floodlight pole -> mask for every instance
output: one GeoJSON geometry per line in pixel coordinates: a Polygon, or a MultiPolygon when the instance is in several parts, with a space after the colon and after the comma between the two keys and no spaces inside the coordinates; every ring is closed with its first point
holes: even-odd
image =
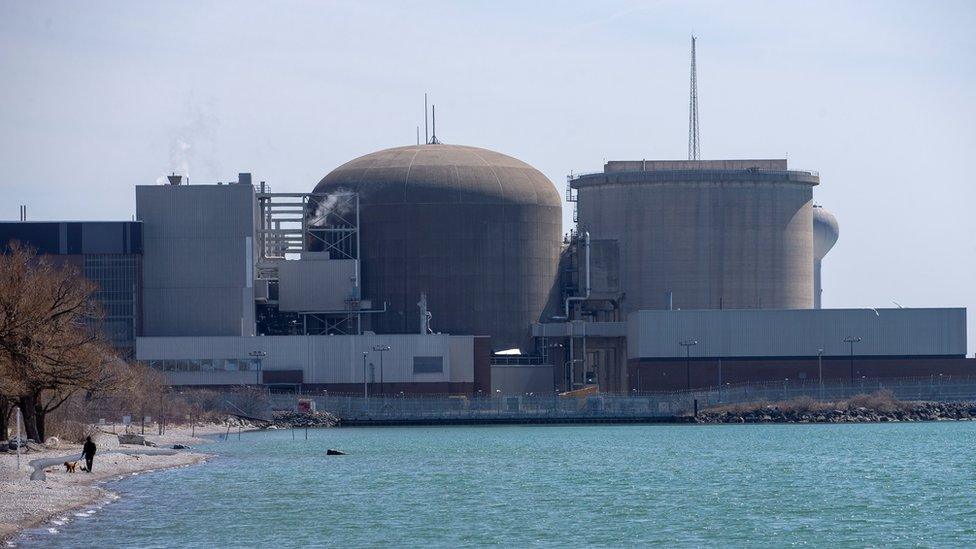
{"type": "Polygon", "coordinates": [[[854,381],[854,344],[862,341],[862,337],[849,336],[844,338],[843,342],[848,342],[850,345],[850,381],[853,388],[854,381]]]}
{"type": "Polygon", "coordinates": [[[698,344],[697,340],[684,340],[679,342],[679,346],[685,347],[686,351],[686,374],[687,390],[691,391],[690,364],[690,348],[698,344]]]}

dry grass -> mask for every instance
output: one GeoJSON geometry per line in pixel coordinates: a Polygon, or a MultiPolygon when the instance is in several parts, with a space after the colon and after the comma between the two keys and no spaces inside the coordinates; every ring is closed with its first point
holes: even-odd
{"type": "Polygon", "coordinates": [[[796,413],[801,414],[840,410],[846,411],[860,408],[883,413],[889,413],[910,408],[912,404],[896,399],[890,390],[885,389],[869,394],[863,394],[855,395],[847,399],[833,402],[821,402],[809,396],[805,396],[785,401],[772,402],[766,401],[761,401],[723,405],[708,408],[703,411],[718,414],[727,413],[738,415],[774,408],[786,413],[796,413]]]}
{"type": "Polygon", "coordinates": [[[861,408],[888,413],[906,409],[911,406],[910,404],[896,399],[890,390],[884,389],[871,394],[865,394],[855,395],[845,401],[840,401],[837,403],[838,409],[843,409],[847,410],[861,408]]]}

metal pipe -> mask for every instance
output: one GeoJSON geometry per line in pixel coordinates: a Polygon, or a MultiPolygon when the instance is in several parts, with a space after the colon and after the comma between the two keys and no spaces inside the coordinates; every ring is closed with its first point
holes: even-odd
{"type": "Polygon", "coordinates": [[[588,231],[584,231],[585,251],[586,274],[585,281],[585,292],[583,296],[570,296],[565,299],[565,315],[568,321],[570,318],[569,314],[570,302],[573,301],[584,301],[588,299],[591,293],[590,280],[590,235],[588,231]]]}

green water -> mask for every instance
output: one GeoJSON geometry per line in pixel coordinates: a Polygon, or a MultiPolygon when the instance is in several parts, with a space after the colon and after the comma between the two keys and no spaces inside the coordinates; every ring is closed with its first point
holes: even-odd
{"type": "Polygon", "coordinates": [[[916,424],[675,426],[558,426],[335,429],[297,432],[295,442],[290,431],[251,433],[206,448],[221,455],[206,465],[130,477],[108,486],[123,497],[56,528],[57,534],[41,528],[18,540],[21,545],[50,547],[415,546],[767,546],[976,546],[976,422],[916,424]],[[349,456],[325,457],[326,448],[342,448],[349,456]]]}

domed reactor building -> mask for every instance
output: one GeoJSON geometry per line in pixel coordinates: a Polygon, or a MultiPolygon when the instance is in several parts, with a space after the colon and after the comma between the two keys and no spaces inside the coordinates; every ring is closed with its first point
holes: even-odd
{"type": "Polygon", "coordinates": [[[428,327],[422,317],[424,308],[429,312],[429,331],[491,336],[494,351],[530,345],[530,326],[540,320],[555,290],[561,244],[561,199],[552,182],[532,166],[504,154],[474,147],[436,143],[387,149],[359,157],[333,170],[318,183],[313,193],[358,193],[360,206],[360,257],[363,294],[377,307],[385,303],[387,312],[371,315],[369,330],[379,333],[417,333],[428,327]]]}

